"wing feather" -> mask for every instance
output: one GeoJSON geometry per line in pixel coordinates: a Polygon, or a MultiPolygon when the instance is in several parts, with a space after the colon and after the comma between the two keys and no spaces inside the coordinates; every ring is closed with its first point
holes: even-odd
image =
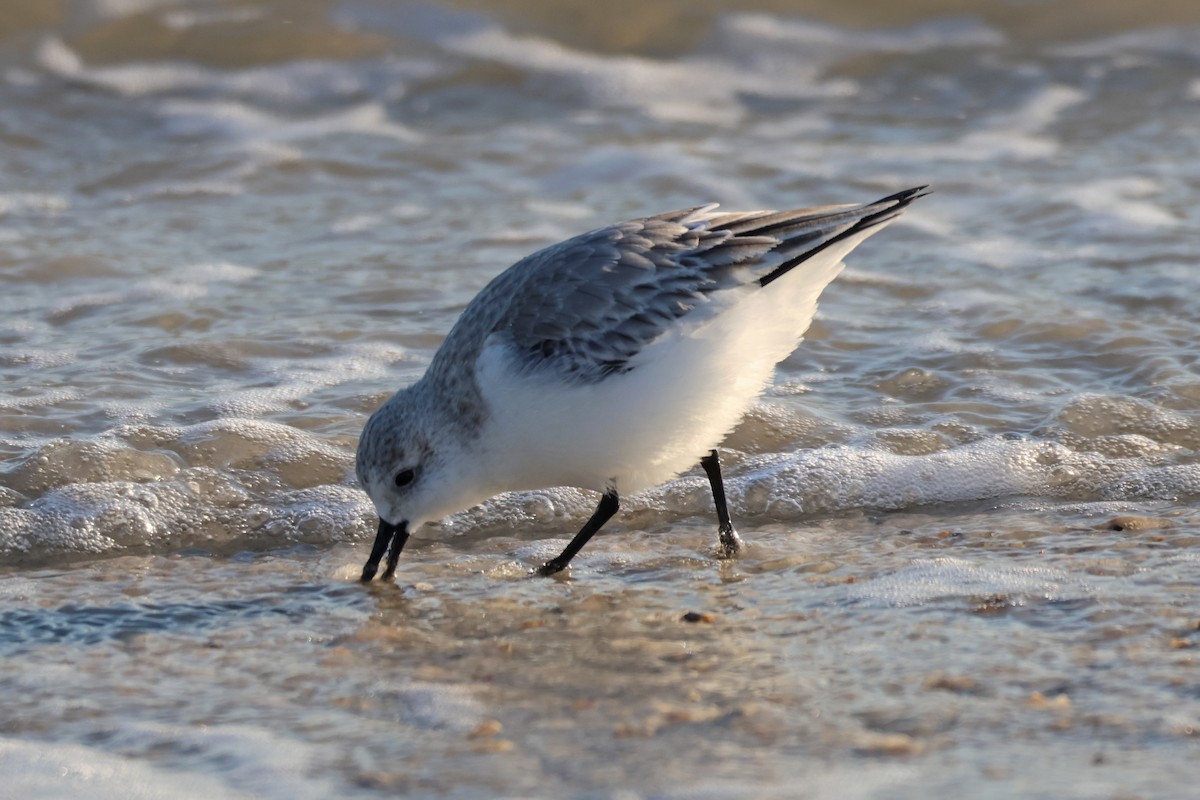
{"type": "Polygon", "coordinates": [[[479,356],[485,346],[502,345],[519,369],[528,373],[547,372],[560,378],[590,383],[632,368],[634,356],[684,317],[710,307],[722,291],[757,283],[763,287],[834,242],[863,229],[890,221],[922,192],[923,186],[869,204],[831,206],[783,211],[714,212],[715,205],[699,206],[621,223],[586,233],[528,256],[498,276],[468,306],[430,366],[432,373],[444,368],[443,362],[479,356]]]}

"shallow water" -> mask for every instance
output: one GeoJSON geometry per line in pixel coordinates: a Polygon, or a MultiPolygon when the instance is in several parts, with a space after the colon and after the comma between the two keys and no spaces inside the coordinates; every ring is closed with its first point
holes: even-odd
{"type": "Polygon", "coordinates": [[[1196,662],[1200,573],[1200,372],[1197,367],[1200,12],[1191,2],[928,3],[453,3],[93,0],[30,4],[0,19],[0,646],[0,775],[23,796],[868,797],[1169,797],[1188,793],[1200,744],[1196,662]],[[695,473],[633,499],[562,580],[525,577],[586,517],[594,498],[566,489],[503,497],[443,522],[440,541],[413,542],[392,587],[355,583],[372,531],[372,509],[352,481],[353,448],[367,412],[421,372],[462,305],[497,271],[533,249],[606,222],[715,200],[730,209],[864,201],[927,182],[936,192],[860,249],[825,295],[807,341],[780,369],[776,385],[726,442],[728,489],[749,553],[735,564],[716,561],[707,487],[695,473]]]}

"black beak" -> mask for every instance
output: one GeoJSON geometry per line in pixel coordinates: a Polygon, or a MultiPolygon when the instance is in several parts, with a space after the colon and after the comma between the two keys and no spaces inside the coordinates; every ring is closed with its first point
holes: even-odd
{"type": "Polygon", "coordinates": [[[400,555],[409,537],[408,525],[407,521],[403,521],[398,525],[394,526],[381,519],[375,541],[369,558],[362,572],[361,581],[365,583],[373,579],[385,551],[391,545],[385,570],[382,576],[382,580],[390,580],[393,575],[400,555]]]}

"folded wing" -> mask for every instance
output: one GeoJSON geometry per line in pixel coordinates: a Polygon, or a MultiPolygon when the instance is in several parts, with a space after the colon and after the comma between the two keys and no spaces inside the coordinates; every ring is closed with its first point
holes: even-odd
{"type": "Polygon", "coordinates": [[[837,242],[894,219],[922,192],[923,187],[902,192],[872,203],[792,210],[717,213],[714,206],[697,207],[630,221],[589,232],[526,257],[496,278],[472,303],[464,318],[487,319],[485,331],[452,331],[447,344],[459,336],[459,347],[482,335],[476,346],[504,345],[520,369],[530,374],[549,369],[557,378],[592,383],[633,368],[634,356],[684,317],[703,313],[722,291],[753,285],[765,287],[837,242]]]}

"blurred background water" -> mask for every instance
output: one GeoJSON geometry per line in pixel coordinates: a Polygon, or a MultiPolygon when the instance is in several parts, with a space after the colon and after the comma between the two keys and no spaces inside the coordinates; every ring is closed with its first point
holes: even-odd
{"type": "Polygon", "coordinates": [[[468,797],[1186,797],[1198,752],[1200,405],[1197,198],[1200,181],[1200,7],[1193,2],[760,0],[392,2],[381,0],[52,0],[6,4],[0,16],[0,443],[0,773],[21,797],[318,797],[387,794],[468,797]],[[636,498],[576,562],[570,580],[525,578],[588,514],[594,499],[568,489],[506,496],[443,522],[444,540],[411,545],[393,587],[356,585],[374,515],[351,475],[354,446],[365,416],[394,390],[419,376],[460,309],[496,272],[536,248],[615,220],[714,201],[731,210],[865,201],[925,182],[937,192],[860,249],[827,292],[807,340],[727,444],[729,492],[750,553],[733,565],[716,562],[705,481],[692,474],[636,498]]]}

